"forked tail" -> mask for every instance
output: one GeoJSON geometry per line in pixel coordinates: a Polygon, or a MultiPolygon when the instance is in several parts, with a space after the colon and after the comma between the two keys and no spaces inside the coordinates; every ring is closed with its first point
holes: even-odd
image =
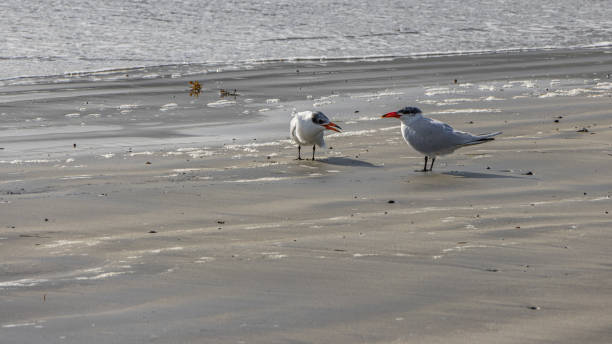
{"type": "Polygon", "coordinates": [[[494,140],[494,136],[501,134],[503,132],[499,132],[489,133],[475,136],[474,135],[473,140],[466,143],[463,145],[472,145],[479,144],[490,141],[494,140]]]}

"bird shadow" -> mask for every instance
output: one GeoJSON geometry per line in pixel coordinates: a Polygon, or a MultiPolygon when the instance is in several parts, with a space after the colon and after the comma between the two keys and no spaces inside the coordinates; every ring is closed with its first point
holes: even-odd
{"type": "Polygon", "coordinates": [[[521,179],[526,179],[523,177],[516,176],[488,173],[471,172],[465,171],[449,171],[441,173],[441,174],[465,178],[474,178],[474,179],[478,178],[482,179],[491,178],[500,178],[521,179]]]}
{"type": "Polygon", "coordinates": [[[378,168],[383,166],[376,165],[362,160],[345,157],[329,157],[327,158],[316,160],[324,163],[332,165],[344,166],[361,167],[365,167],[378,168]]]}

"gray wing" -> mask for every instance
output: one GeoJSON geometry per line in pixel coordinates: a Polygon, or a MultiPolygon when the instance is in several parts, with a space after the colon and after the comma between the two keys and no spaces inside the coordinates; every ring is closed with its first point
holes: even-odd
{"type": "Polygon", "coordinates": [[[294,141],[299,144],[300,144],[296,133],[297,127],[297,123],[298,121],[297,116],[293,116],[290,122],[290,135],[293,140],[294,141]]]}
{"type": "Polygon", "coordinates": [[[427,155],[440,155],[452,153],[453,151],[462,146],[481,143],[490,140],[492,135],[476,136],[467,132],[456,130],[449,125],[437,120],[428,118],[424,118],[412,124],[408,136],[409,143],[418,151],[427,155]]]}

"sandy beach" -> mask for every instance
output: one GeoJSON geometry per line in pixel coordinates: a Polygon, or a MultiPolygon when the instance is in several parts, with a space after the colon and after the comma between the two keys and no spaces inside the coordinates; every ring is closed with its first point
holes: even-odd
{"type": "Polygon", "coordinates": [[[517,51],[508,53],[346,62],[301,61],[255,65],[248,69],[188,75],[179,67],[152,68],[3,84],[0,91],[0,343],[607,343],[612,339],[612,213],[612,78],[612,49],[517,51]],[[380,119],[381,114],[409,105],[420,107],[426,115],[473,133],[504,131],[493,141],[438,158],[433,172],[421,173],[423,157],[403,142],[396,119],[380,119]],[[310,109],[321,110],[345,130],[325,136],[329,149],[317,151],[318,161],[296,161],[297,148],[289,139],[288,125],[291,113],[310,109]],[[190,97],[188,81],[199,80],[205,89],[199,97],[190,97]],[[237,97],[219,97],[220,88],[237,91],[237,97]]]}

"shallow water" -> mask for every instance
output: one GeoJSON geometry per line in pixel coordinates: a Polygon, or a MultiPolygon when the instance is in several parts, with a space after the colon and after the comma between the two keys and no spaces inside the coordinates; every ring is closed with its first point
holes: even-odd
{"type": "Polygon", "coordinates": [[[528,49],[548,47],[565,48],[612,44],[612,8],[607,1],[544,0],[490,1],[467,0],[407,1],[386,0],[376,1],[276,0],[257,2],[231,0],[202,2],[193,0],[173,2],[158,0],[125,1],[115,0],[96,1],[90,0],[30,1],[6,0],[0,3],[3,19],[0,23],[3,38],[0,42],[0,80],[26,76],[61,75],[65,73],[179,64],[205,64],[200,69],[237,65],[242,66],[250,61],[305,58],[356,58],[378,56],[407,56],[432,53],[495,51],[510,49],[528,49]]]}

